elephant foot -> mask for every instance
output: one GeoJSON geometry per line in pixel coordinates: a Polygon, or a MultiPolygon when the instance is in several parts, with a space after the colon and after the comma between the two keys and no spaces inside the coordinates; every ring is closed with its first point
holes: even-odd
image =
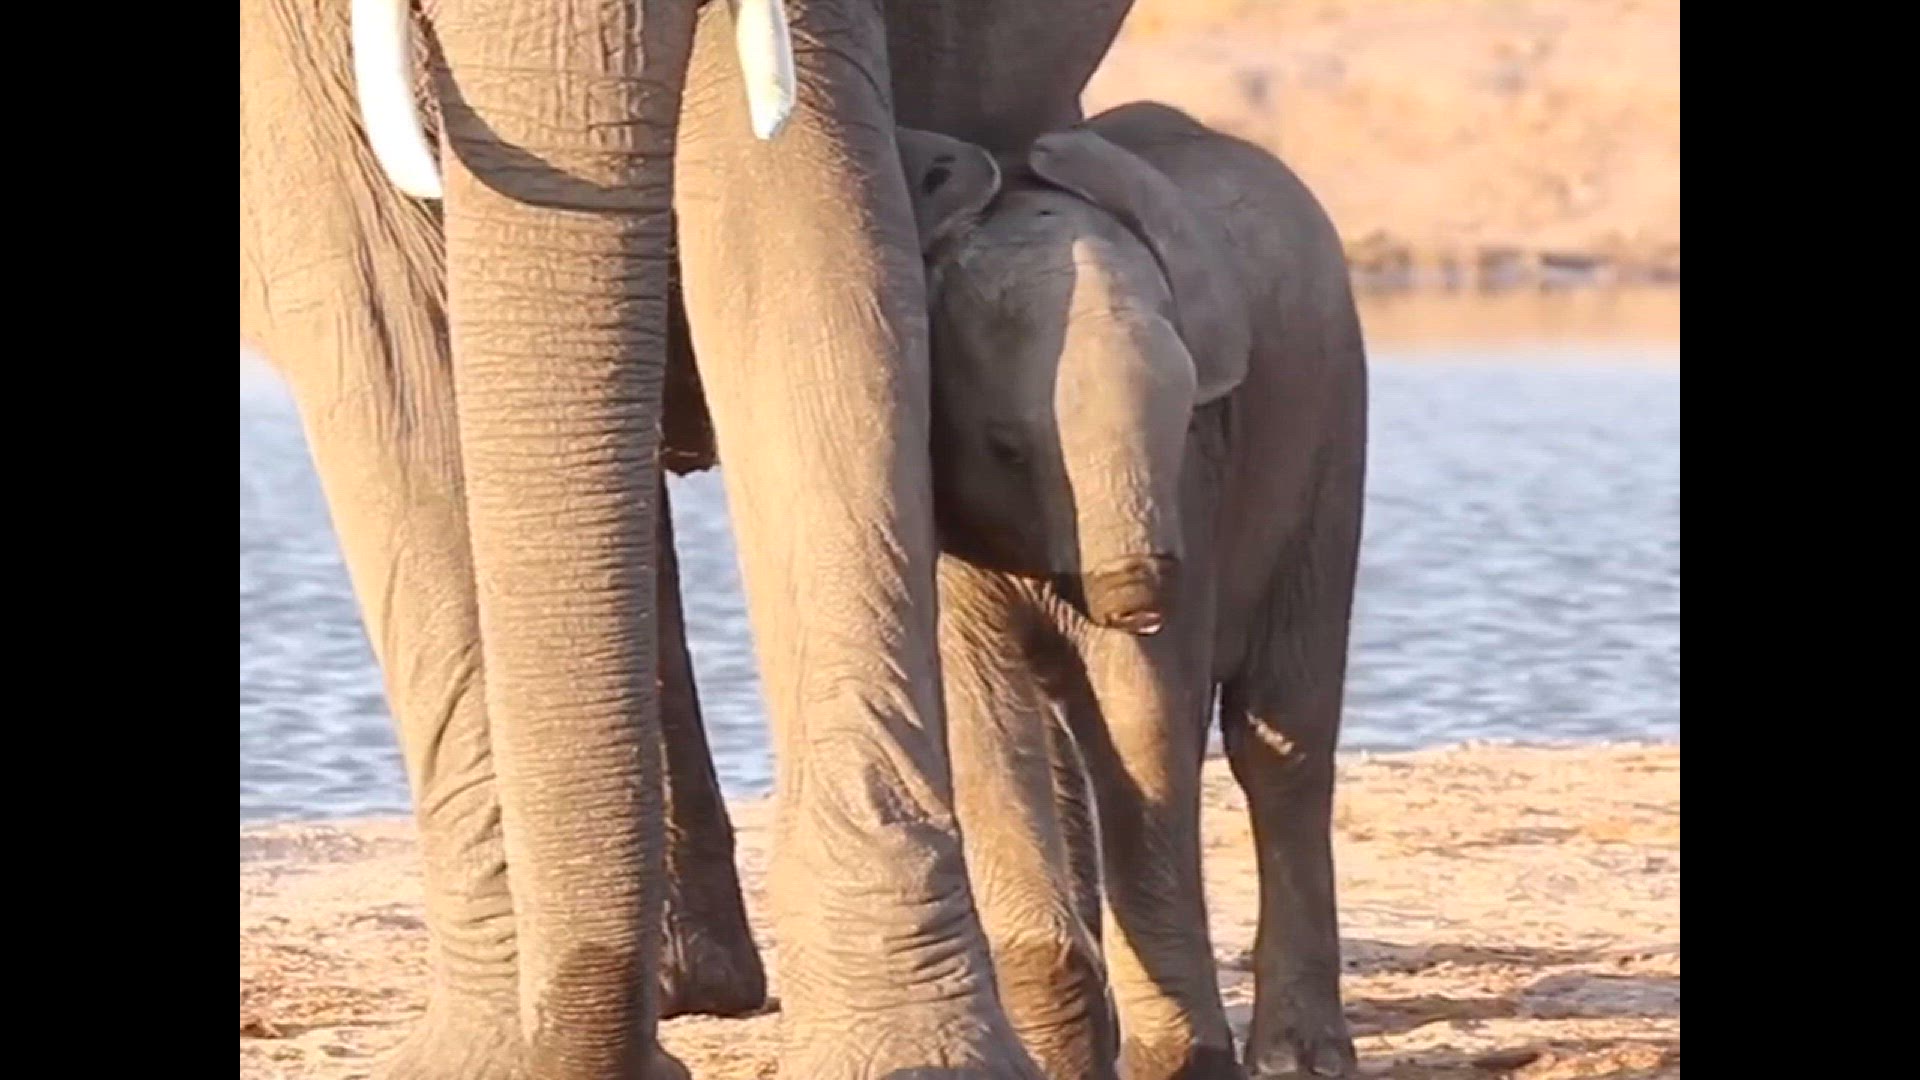
{"type": "Polygon", "coordinates": [[[435,1003],[416,1027],[374,1074],[377,1080],[528,1080],[531,1074],[516,1013],[509,1010],[460,1011],[435,1003]]]}
{"type": "MultiPolygon", "coordinates": [[[[533,1080],[544,1071],[536,1069],[530,1058],[515,1013],[493,1010],[456,1014],[453,1010],[435,1006],[374,1074],[377,1080],[533,1080]]],[[[688,1069],[658,1046],[651,1059],[637,1075],[622,1080],[690,1080],[688,1069]]]]}
{"type": "Polygon", "coordinates": [[[1004,1022],[982,1017],[972,1009],[858,1018],[841,1023],[822,1018],[791,1027],[781,1059],[780,1080],[1045,1080],[1004,1022]]]}
{"type": "Polygon", "coordinates": [[[1161,1046],[1129,1041],[1123,1047],[1119,1072],[1121,1080],[1246,1080],[1246,1076],[1230,1048],[1213,1046],[1161,1046]]]}
{"type": "Polygon", "coordinates": [[[1002,1005],[1017,1035],[1045,1077],[1081,1080],[1115,1080],[1118,1049],[1117,1022],[1098,948],[1087,935],[1065,932],[994,943],[992,953],[1002,1005]]]}
{"type": "Polygon", "coordinates": [[[1124,1080],[1125,1075],[1117,1058],[1102,1058],[1087,1052],[1083,1046],[1050,1046],[1028,1042],[1028,1049],[1037,1063],[1040,1074],[1050,1080],[1064,1080],[1068,1078],[1092,1080],[1124,1080]]]}
{"type": "Polygon", "coordinates": [[[1019,1028],[1019,1037],[1042,1074],[1050,1080],[1121,1080],[1122,1075],[1110,1033],[1103,1031],[1089,1032],[1079,1027],[1067,1029],[1037,1029],[1019,1028]]]}
{"type": "Polygon", "coordinates": [[[686,1015],[736,1017],[757,1014],[767,1005],[767,980],[762,960],[744,921],[723,929],[689,925],[682,919],[669,919],[659,967],[659,1017],[663,1019],[686,1015]]]}
{"type": "Polygon", "coordinates": [[[1257,1008],[1245,1055],[1248,1073],[1257,1080],[1282,1077],[1351,1077],[1357,1073],[1357,1056],[1345,1019],[1336,1000],[1312,1006],[1293,1001],[1272,1011],[1271,1016],[1257,1008]]]}
{"type": "Polygon", "coordinates": [[[656,1045],[653,1058],[642,1080],[692,1080],[691,1074],[685,1065],[663,1048],[656,1045]]]}

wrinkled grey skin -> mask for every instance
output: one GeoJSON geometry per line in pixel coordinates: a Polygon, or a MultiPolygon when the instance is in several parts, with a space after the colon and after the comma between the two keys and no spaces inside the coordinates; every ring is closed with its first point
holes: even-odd
{"type": "MultiPolygon", "coordinates": [[[[1253,813],[1262,885],[1255,1019],[1246,1057],[1256,1075],[1350,1072],[1353,1051],[1340,1010],[1330,834],[1332,779],[1363,491],[1366,391],[1363,347],[1338,237],[1310,192],[1277,160],[1160,105],[1117,108],[1026,153],[992,155],[958,140],[906,129],[899,136],[932,278],[936,500],[942,532],[940,639],[955,790],[969,872],[1010,1021],[1047,1077],[1112,1076],[1116,1030],[1104,989],[1111,971],[1129,1077],[1237,1075],[1216,987],[1199,878],[1197,773],[1216,691],[1231,762],[1253,813]],[[1098,792],[1108,926],[1101,958],[1102,891],[1087,778],[1098,792]]],[[[674,368],[682,406],[669,412],[669,441],[706,466],[697,382],[674,368]]]]}
{"type": "Polygon", "coordinates": [[[1367,392],[1362,342],[1340,241],[1322,209],[1295,176],[1271,156],[1161,105],[1131,104],[1040,140],[1030,153],[999,156],[939,136],[903,135],[903,154],[928,257],[933,338],[936,507],[943,549],[941,638],[959,812],[975,887],[1011,1020],[1051,1076],[1106,1074],[1088,1055],[1106,1039],[1087,910],[1089,869],[1070,850],[1090,830],[1053,722],[1063,720],[1095,789],[1106,907],[1105,956],[1130,1078],[1232,1075],[1231,1041],[1218,992],[1201,888],[1197,780],[1216,691],[1228,756],[1251,806],[1261,885],[1255,1011],[1246,1059],[1253,1074],[1350,1073],[1354,1056],[1339,999],[1340,960],[1330,843],[1331,794],[1362,507],[1367,392]]]}
{"type": "Polygon", "coordinates": [[[790,0],[799,102],[779,139],[751,137],[724,4],[674,0],[426,0],[414,19],[421,96],[441,158],[444,204],[409,201],[385,182],[359,130],[343,0],[251,0],[241,6],[240,237],[241,337],[281,369],[294,391],[400,732],[420,828],[436,979],[427,1017],[384,1070],[393,1077],[615,1078],[674,1074],[655,1042],[666,813],[661,805],[658,455],[671,251],[676,231],[687,319],[722,456],[780,767],[773,886],[784,986],[784,1076],[1030,1076],[1032,1068],[1001,1010],[954,820],[937,656],[924,280],[894,121],[1010,148],[1078,118],[1078,94],[1116,33],[1128,0],[790,0]]]}

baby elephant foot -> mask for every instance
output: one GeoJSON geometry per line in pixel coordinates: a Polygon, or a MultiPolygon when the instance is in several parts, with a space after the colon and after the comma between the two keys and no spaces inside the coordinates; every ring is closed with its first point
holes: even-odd
{"type": "Polygon", "coordinates": [[[1129,1041],[1123,1048],[1119,1071],[1120,1080],[1245,1080],[1245,1075],[1230,1048],[1211,1046],[1155,1046],[1129,1041]]]}
{"type": "Polygon", "coordinates": [[[1098,947],[1089,936],[1071,929],[1053,929],[995,941],[992,952],[1001,1001],[1011,1025],[1041,1073],[1051,1080],[1116,1080],[1117,1024],[1098,947]]]}
{"type": "Polygon", "coordinates": [[[460,1013],[436,1004],[374,1074],[380,1080],[527,1080],[531,1075],[516,1013],[503,1010],[460,1013]]]}
{"type": "Polygon", "coordinates": [[[1319,1006],[1274,1009],[1271,1017],[1257,1010],[1246,1052],[1247,1072],[1257,1080],[1273,1077],[1350,1077],[1356,1074],[1356,1055],[1353,1042],[1337,1001],[1319,1006]]]}

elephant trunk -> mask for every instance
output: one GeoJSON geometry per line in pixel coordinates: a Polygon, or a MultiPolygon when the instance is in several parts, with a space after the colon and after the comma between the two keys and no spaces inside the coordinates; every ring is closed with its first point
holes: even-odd
{"type": "Polygon", "coordinates": [[[1184,553],[1180,511],[1180,484],[1186,432],[1194,391],[1193,368],[1170,325],[1156,317],[1120,310],[1076,317],[1067,326],[1055,388],[1055,410],[1066,473],[1071,489],[1080,584],[1088,617],[1098,625],[1141,635],[1156,634],[1173,614],[1177,571],[1184,553]]]}
{"type": "Polygon", "coordinates": [[[1171,557],[1156,555],[1134,555],[1115,558],[1095,567],[1084,575],[1082,587],[1089,618],[1099,625],[1143,636],[1157,634],[1170,616],[1174,601],[1173,588],[1177,563],[1171,557]]]}
{"type": "Polygon", "coordinates": [[[627,0],[466,0],[445,5],[436,26],[446,69],[437,72],[447,143],[444,197],[449,329],[478,597],[489,722],[518,938],[521,1018],[535,1078],[639,1077],[654,1051],[656,970],[662,896],[662,819],[655,642],[657,450],[665,345],[673,140],[692,29],[693,2],[649,2],[642,7],[627,0]]]}

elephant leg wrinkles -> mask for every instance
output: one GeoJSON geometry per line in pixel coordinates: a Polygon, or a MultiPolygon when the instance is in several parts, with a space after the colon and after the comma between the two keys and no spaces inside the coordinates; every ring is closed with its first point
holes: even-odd
{"type": "Polygon", "coordinates": [[[986,940],[969,892],[947,761],[936,642],[924,283],[891,119],[886,74],[862,60],[887,55],[878,11],[866,5],[804,0],[790,5],[802,97],[783,135],[768,144],[750,139],[722,4],[703,9],[683,104],[676,172],[678,243],[687,313],[723,470],[779,765],[771,889],[781,958],[784,1075],[800,1077],[915,1075],[1032,1077],[1033,1071],[997,1002],[986,940]]]}
{"type": "MultiPolygon", "coordinates": [[[[514,907],[510,894],[486,705],[458,449],[451,432],[451,388],[442,333],[389,308],[370,306],[376,318],[396,320],[381,333],[363,323],[280,315],[259,343],[289,375],[373,651],[380,665],[410,784],[419,831],[434,982],[426,1019],[387,1066],[394,1077],[513,1077],[522,1075],[514,907]]],[[[333,287],[350,292],[364,286],[349,260],[334,261],[333,287]]],[[[319,189],[308,188],[311,211],[326,205],[319,189]]]]}
{"type": "Polygon", "coordinates": [[[343,101],[329,99],[339,85],[323,76],[330,64],[345,65],[346,21],[264,5],[243,5],[242,194],[242,336],[289,379],[396,725],[419,828],[434,981],[427,1019],[403,1048],[396,1075],[514,1076],[520,1054],[514,905],[509,891],[484,690],[472,566],[444,314],[444,279],[438,208],[404,201],[378,183],[343,101]],[[300,107],[312,113],[300,137],[290,137],[274,119],[300,107]],[[282,28],[309,17],[307,52],[282,28]],[[282,191],[301,192],[298,212],[284,207],[282,191]],[[438,1057],[451,1073],[427,1066],[438,1057]]]}
{"type": "Polygon", "coordinates": [[[1031,639],[1055,634],[1020,582],[943,557],[939,569],[941,596],[940,640],[956,807],[962,827],[970,883],[991,948],[997,986],[1012,1025],[1046,1076],[1063,1079],[1113,1077],[1117,1044],[1098,943],[1082,914],[1083,897],[1075,873],[1093,852],[1069,852],[1072,840],[1060,815],[1056,774],[1078,764],[1057,756],[1072,749],[1054,742],[1055,712],[1036,671],[1031,639]]]}

